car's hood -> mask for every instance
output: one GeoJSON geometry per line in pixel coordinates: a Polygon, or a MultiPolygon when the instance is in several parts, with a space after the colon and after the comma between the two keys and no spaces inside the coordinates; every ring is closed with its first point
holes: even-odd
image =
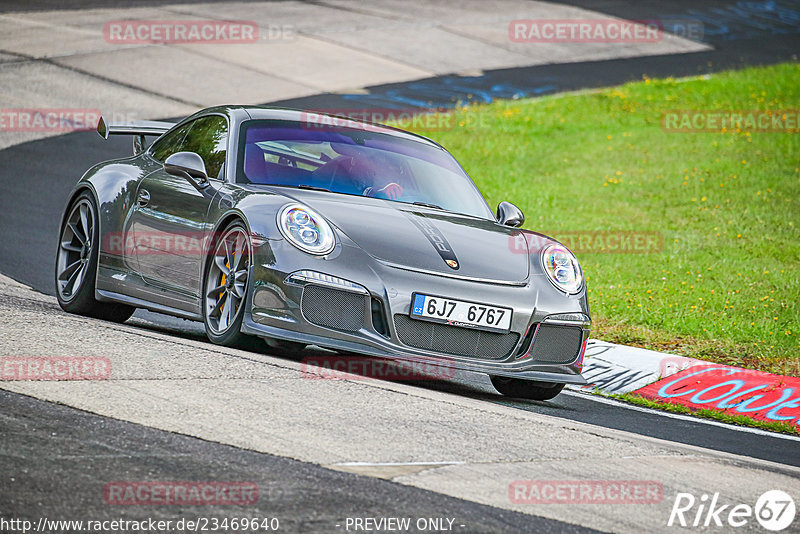
{"type": "Polygon", "coordinates": [[[310,191],[293,190],[288,195],[316,210],[366,252],[375,258],[394,265],[414,270],[432,271],[449,275],[511,283],[525,281],[528,277],[530,264],[526,250],[514,246],[517,230],[490,221],[397,202],[310,191]]]}

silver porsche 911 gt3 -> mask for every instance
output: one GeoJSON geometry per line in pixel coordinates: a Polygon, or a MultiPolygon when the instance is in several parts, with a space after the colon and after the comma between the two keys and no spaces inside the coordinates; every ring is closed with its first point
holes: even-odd
{"type": "Polygon", "coordinates": [[[137,307],[203,322],[211,342],[239,346],[262,337],[272,348],[294,352],[312,344],[338,351],[421,362],[489,374],[497,391],[510,396],[542,400],[556,396],[566,383],[583,384],[581,370],[590,321],[585,285],[579,263],[565,246],[540,234],[517,228],[525,221],[519,209],[504,201],[494,214],[466,173],[445,149],[429,139],[397,129],[323,114],[278,108],[230,106],[205,109],[176,124],[155,122],[97,125],[100,135],[125,134],[133,136],[134,155],[98,164],[85,173],[71,193],[62,219],[55,274],[58,301],[65,311],[124,322],[137,307]],[[145,136],[158,136],[148,148],[145,136]]]}

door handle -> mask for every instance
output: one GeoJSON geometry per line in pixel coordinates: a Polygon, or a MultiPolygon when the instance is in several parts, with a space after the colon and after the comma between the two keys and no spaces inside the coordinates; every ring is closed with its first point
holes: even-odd
{"type": "Polygon", "coordinates": [[[150,195],[148,191],[142,188],[138,193],[137,199],[137,203],[139,207],[146,207],[150,200],[150,195]]]}

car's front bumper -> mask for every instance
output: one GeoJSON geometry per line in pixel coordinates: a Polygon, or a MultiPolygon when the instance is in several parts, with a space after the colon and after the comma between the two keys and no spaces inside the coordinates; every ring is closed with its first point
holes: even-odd
{"type": "MultiPolygon", "coordinates": [[[[296,342],[367,355],[415,361],[469,371],[549,382],[579,384],[587,383],[581,375],[583,354],[589,333],[588,311],[584,296],[567,297],[558,291],[542,276],[532,276],[525,282],[504,284],[470,281],[399,269],[376,260],[356,247],[344,246],[325,259],[292,253],[276,254],[282,243],[270,242],[267,254],[262,254],[253,269],[242,329],[247,334],[296,342]],[[401,342],[395,318],[409,315],[413,292],[429,294],[510,307],[514,310],[511,329],[518,337],[508,353],[485,358],[480,354],[465,355],[445,350],[428,350],[401,342]],[[310,270],[353,282],[364,291],[358,294],[363,299],[364,321],[358,327],[332,328],[310,321],[303,309],[303,288],[318,285],[313,282],[299,283],[287,282],[288,275],[303,270],[310,270]],[[565,361],[544,361],[549,357],[533,349],[538,330],[543,325],[575,329],[569,336],[574,347],[565,349],[572,355],[565,361]],[[385,326],[376,328],[374,310],[376,301],[382,308],[385,326]],[[564,313],[582,317],[582,320],[564,320],[564,313]]],[[[463,330],[453,325],[445,328],[463,330]]]]}

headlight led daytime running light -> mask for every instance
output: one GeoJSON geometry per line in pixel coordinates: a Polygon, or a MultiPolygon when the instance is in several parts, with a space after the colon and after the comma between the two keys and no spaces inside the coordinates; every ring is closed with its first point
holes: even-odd
{"type": "Polygon", "coordinates": [[[578,261],[574,256],[565,246],[554,244],[545,248],[542,254],[542,260],[543,266],[551,282],[559,289],[569,294],[577,293],[581,288],[583,284],[583,278],[578,261]]]}
{"type": "Polygon", "coordinates": [[[330,253],[336,244],[332,229],[322,216],[309,208],[296,203],[283,206],[278,215],[278,226],[283,236],[296,247],[305,252],[316,255],[324,255],[330,253]]]}

